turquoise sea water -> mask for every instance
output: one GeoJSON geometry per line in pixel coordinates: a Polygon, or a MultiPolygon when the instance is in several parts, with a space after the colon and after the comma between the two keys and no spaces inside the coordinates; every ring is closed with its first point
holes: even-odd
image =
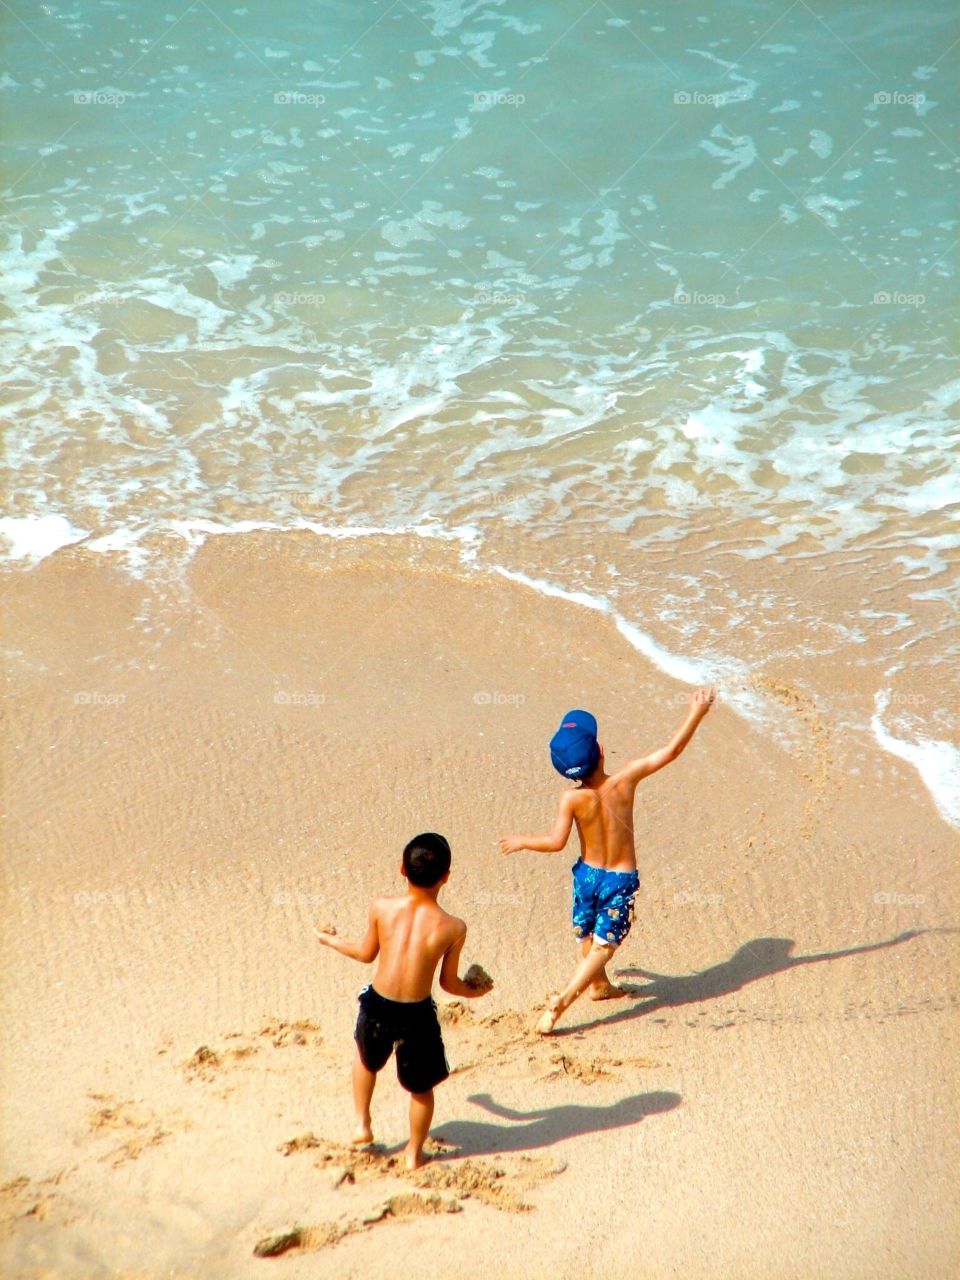
{"type": "Polygon", "coordinates": [[[623,0],[528,0],[148,5],[128,0],[4,5],[3,402],[8,424],[5,553],[25,565],[60,542],[81,539],[151,573],[138,542],[153,529],[315,524],[333,530],[406,529],[459,540],[473,563],[590,598],[707,676],[775,656],[791,643],[762,618],[802,622],[812,606],[783,585],[788,570],[833,574],[842,587],[832,605],[818,598],[809,649],[875,667],[878,704],[859,719],[910,752],[951,815],[958,816],[956,717],[945,700],[890,702],[897,673],[920,666],[940,688],[955,652],[960,455],[957,287],[960,15],[954,3],[627,3],[623,0]]]}

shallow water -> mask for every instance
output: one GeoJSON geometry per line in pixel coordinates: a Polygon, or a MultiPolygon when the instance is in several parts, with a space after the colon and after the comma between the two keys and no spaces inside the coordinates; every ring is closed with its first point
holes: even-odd
{"type": "Polygon", "coordinates": [[[12,477],[5,553],[23,563],[77,537],[152,573],[143,535],[192,521],[415,530],[460,541],[471,564],[520,574],[543,589],[585,593],[618,616],[653,657],[732,680],[760,664],[799,654],[870,666],[883,708],[858,706],[850,718],[940,764],[925,769],[948,812],[957,814],[956,696],[943,696],[943,674],[955,658],[960,375],[956,310],[957,82],[949,72],[960,21],[948,2],[884,8],[689,4],[466,2],[143,6],[127,0],[35,5],[16,0],[5,12],[5,151],[3,391],[12,477]],[[905,672],[913,692],[893,698],[905,672]]]}

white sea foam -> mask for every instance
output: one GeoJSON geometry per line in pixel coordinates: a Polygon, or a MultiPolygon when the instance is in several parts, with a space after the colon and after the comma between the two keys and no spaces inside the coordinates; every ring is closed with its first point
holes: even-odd
{"type": "Polygon", "coordinates": [[[876,740],[883,749],[904,760],[916,769],[945,821],[960,830],[960,752],[953,743],[921,736],[910,739],[897,737],[886,728],[882,718],[889,705],[889,691],[881,690],[875,694],[875,710],[870,723],[876,740]]]}
{"type": "Polygon", "coordinates": [[[11,559],[20,560],[26,559],[36,563],[50,555],[60,548],[81,541],[88,536],[89,531],[76,528],[63,515],[50,514],[42,516],[0,517],[0,534],[9,541],[8,555],[11,559]]]}
{"type": "Polygon", "coordinates": [[[712,183],[713,190],[721,190],[733,181],[739,173],[753,165],[757,158],[757,150],[752,137],[748,135],[733,135],[722,125],[717,125],[711,130],[709,138],[701,140],[701,147],[711,155],[722,161],[726,171],[712,183]]]}
{"type": "Polygon", "coordinates": [[[816,196],[805,195],[803,202],[810,212],[821,218],[831,227],[837,227],[839,223],[837,214],[857,206],[862,202],[856,199],[842,200],[824,193],[816,196]]]}

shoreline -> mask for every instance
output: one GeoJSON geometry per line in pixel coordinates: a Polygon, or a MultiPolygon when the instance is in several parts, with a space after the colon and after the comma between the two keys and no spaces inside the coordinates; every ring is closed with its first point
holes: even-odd
{"type": "MultiPolygon", "coordinates": [[[[471,527],[450,529],[428,523],[392,528],[373,526],[332,526],[306,521],[299,527],[263,521],[240,521],[226,526],[208,518],[174,522],[166,533],[144,535],[146,551],[139,537],[129,540],[122,531],[97,537],[61,527],[58,541],[49,542],[49,528],[39,531],[39,554],[27,569],[5,566],[7,580],[33,571],[52,555],[102,556],[105,565],[149,586],[148,565],[152,564],[160,590],[185,578],[196,555],[217,539],[267,536],[318,539],[317,556],[324,561],[344,548],[373,548],[374,558],[401,545],[408,553],[397,553],[399,563],[428,563],[434,555],[447,571],[480,579],[501,578],[548,600],[561,600],[606,618],[638,655],[667,677],[690,684],[715,684],[721,687],[727,704],[743,717],[762,725],[784,745],[783,726],[771,716],[771,700],[758,695],[749,660],[729,654],[718,658],[691,658],[678,648],[670,648],[619,610],[615,602],[601,591],[576,590],[554,581],[499,564],[478,562],[479,531],[471,527]]],[[[960,836],[960,746],[916,728],[912,738],[900,737],[882,721],[892,699],[912,708],[928,700],[907,681],[902,694],[889,683],[862,690],[858,722],[844,724],[856,732],[870,732],[876,747],[913,767],[947,828],[960,836]]],[[[800,663],[792,663],[805,685],[804,696],[815,694],[817,670],[802,673],[800,663]]],[[[836,718],[835,687],[825,698],[821,713],[836,718]]],[[[18,550],[26,559],[29,538],[24,530],[18,550]]],[[[901,672],[902,662],[886,670],[888,679],[901,672]]]]}

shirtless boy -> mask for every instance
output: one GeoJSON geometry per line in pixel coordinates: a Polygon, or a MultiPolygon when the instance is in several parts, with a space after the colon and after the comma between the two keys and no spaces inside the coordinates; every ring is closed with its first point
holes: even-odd
{"type": "Polygon", "coordinates": [[[559,852],[564,848],[575,822],[580,844],[580,857],[573,867],[573,927],[580,940],[581,961],[567,987],[558,995],[550,998],[536,1029],[542,1034],[550,1034],[560,1016],[589,985],[593,999],[605,999],[625,994],[607,980],[606,966],[630,930],[639,878],[637,871],[633,819],[634,793],[639,782],[678,758],[716,698],[714,688],[693,690],[687,719],[665,747],[631,761],[612,775],[605,774],[603,749],[597,738],[596,718],[581,709],[568,712],[550,743],[552,764],[565,777],[578,780],[580,785],[562,793],[553,832],[545,836],[524,835],[503,837],[499,842],[504,855],[526,849],[536,852],[559,852]]]}
{"type": "Polygon", "coordinates": [[[367,932],[360,943],[345,942],[330,930],[315,929],[319,942],[367,965],[380,955],[373,982],[361,990],[355,1036],[357,1049],[352,1076],[358,1126],[353,1141],[358,1144],[372,1143],[370,1105],[377,1077],[396,1047],[397,1074],[401,1086],[410,1093],[410,1136],[404,1153],[405,1165],[412,1170],[423,1163],[422,1151],[434,1112],[434,1088],[449,1075],[435,1003],[431,995],[434,973],[440,964],[440,987],[453,996],[471,998],[486,994],[491,988],[466,985],[457,974],[467,928],[463,921],[446,913],[437,903],[438,892],[449,878],[451,855],[447,839],[435,833],[424,833],[409,841],[403,852],[401,872],[407,882],[404,896],[377,898],[369,908],[367,932]]]}

